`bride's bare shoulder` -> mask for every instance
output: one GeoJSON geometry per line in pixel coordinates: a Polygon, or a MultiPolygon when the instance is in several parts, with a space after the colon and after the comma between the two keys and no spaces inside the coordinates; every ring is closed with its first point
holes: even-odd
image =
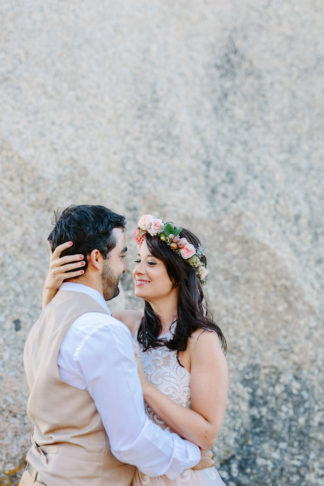
{"type": "Polygon", "coordinates": [[[116,311],[112,313],[113,317],[119,320],[125,324],[129,329],[133,336],[134,336],[138,329],[140,325],[142,317],[143,317],[143,311],[131,310],[119,310],[121,311],[116,311]]]}
{"type": "Polygon", "coordinates": [[[221,342],[217,334],[214,330],[208,329],[197,329],[190,337],[188,343],[188,348],[191,355],[196,354],[202,354],[207,353],[207,355],[210,353],[225,359],[225,355],[222,349],[221,342]]]}

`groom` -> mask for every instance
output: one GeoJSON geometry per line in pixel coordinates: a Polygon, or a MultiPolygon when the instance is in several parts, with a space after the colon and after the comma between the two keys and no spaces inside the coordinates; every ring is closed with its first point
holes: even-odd
{"type": "Polygon", "coordinates": [[[127,326],[113,318],[105,301],[119,294],[118,284],[120,277],[126,271],[125,256],[127,250],[124,231],[125,218],[102,206],[81,205],[68,207],[62,213],[49,237],[52,251],[59,245],[70,240],[74,243],[72,252],[85,255],[84,275],[64,283],[54,298],[43,310],[38,320],[32,328],[26,342],[24,357],[25,370],[30,393],[27,408],[27,413],[34,426],[32,445],[27,454],[28,465],[19,486],[28,486],[40,484],[51,486],[131,486],[136,467],[150,476],[165,475],[171,479],[176,478],[183,470],[195,466],[200,460],[200,452],[198,447],[174,434],[162,429],[148,419],[145,413],[141,386],[137,371],[133,340],[127,326]]]}

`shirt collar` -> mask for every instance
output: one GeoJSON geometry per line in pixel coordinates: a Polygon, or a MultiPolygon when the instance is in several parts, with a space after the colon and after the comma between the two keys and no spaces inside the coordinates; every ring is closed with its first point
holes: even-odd
{"type": "Polygon", "coordinates": [[[86,294],[91,297],[100,305],[111,315],[111,312],[103,296],[100,292],[93,288],[83,284],[71,282],[65,282],[61,285],[60,289],[66,291],[71,291],[80,292],[86,294]]]}

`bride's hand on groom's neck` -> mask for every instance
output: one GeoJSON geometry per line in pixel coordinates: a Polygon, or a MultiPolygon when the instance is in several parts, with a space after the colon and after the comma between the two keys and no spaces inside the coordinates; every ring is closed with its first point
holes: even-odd
{"type": "Polygon", "coordinates": [[[83,255],[78,254],[61,257],[62,252],[69,247],[73,246],[73,242],[69,241],[60,245],[52,252],[49,241],[48,243],[50,254],[49,270],[43,287],[42,306],[43,308],[53,299],[64,280],[83,275],[84,271],[82,268],[85,264],[83,255]]]}

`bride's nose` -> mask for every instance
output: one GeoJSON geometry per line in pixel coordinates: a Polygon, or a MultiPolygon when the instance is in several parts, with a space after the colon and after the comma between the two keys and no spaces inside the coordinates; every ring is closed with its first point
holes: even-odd
{"type": "Polygon", "coordinates": [[[142,260],[141,262],[136,263],[135,267],[133,271],[133,275],[135,276],[137,274],[143,274],[144,272],[144,268],[142,260]]]}

